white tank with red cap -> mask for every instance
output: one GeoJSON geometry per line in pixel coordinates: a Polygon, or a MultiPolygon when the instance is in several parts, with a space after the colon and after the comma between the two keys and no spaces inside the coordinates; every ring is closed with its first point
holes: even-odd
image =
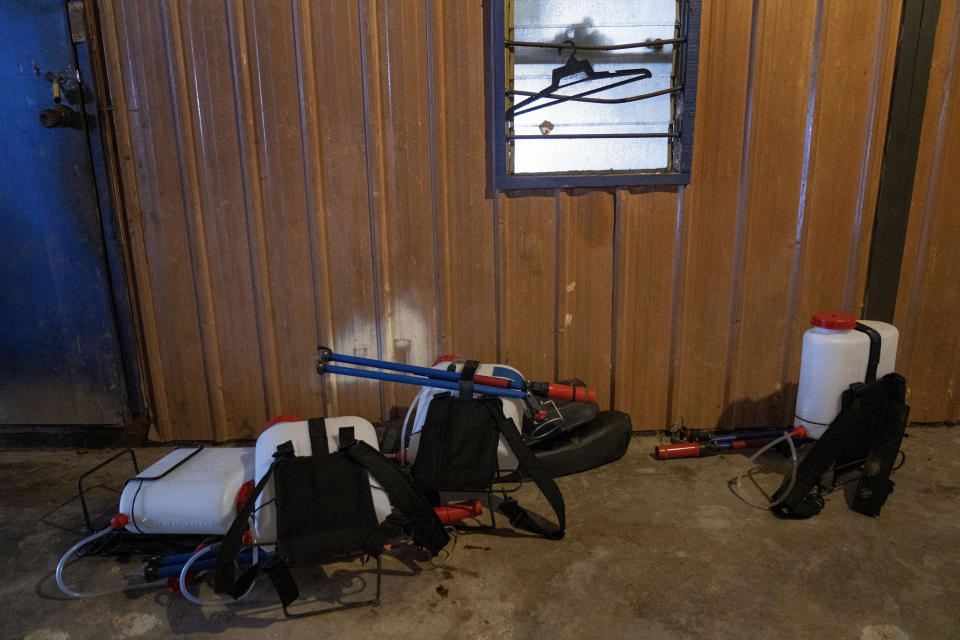
{"type": "Polygon", "coordinates": [[[236,504],[238,493],[244,483],[254,478],[254,447],[195,448],[187,447],[176,449],[126,482],[120,499],[119,512],[130,517],[125,529],[134,533],[157,534],[201,534],[222,535],[227,532],[237,513],[236,504]]]}
{"type": "MultiPolygon", "coordinates": [[[[837,312],[817,312],[811,319],[812,327],[805,331],[803,338],[800,373],[794,424],[805,427],[810,438],[819,438],[840,411],[842,393],[853,383],[866,381],[871,340],[867,333],[856,328],[858,322],[854,316],[837,312]]],[[[877,378],[894,371],[899,333],[893,325],[878,321],[862,320],[858,323],[874,330],[880,337],[880,351],[876,374],[877,378]]]]}

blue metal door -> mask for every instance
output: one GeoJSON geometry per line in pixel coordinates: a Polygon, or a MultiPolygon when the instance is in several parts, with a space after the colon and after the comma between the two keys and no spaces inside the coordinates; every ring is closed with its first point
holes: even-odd
{"type": "Polygon", "coordinates": [[[129,417],[128,395],[101,215],[101,201],[108,201],[96,188],[93,157],[100,157],[89,141],[97,129],[96,102],[84,71],[90,64],[80,58],[72,40],[68,10],[76,18],[83,5],[59,0],[3,0],[0,4],[0,130],[3,136],[0,155],[0,424],[119,424],[129,417]]]}

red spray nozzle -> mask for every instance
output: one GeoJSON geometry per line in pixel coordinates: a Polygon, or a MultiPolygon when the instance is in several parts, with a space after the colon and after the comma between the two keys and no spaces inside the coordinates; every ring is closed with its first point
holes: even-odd
{"type": "Polygon", "coordinates": [[[527,382],[527,390],[535,395],[552,399],[577,402],[596,403],[596,389],[580,386],[567,385],[550,382],[527,382]]]}
{"type": "Polygon", "coordinates": [[[126,515],[121,513],[117,513],[110,521],[109,528],[113,530],[120,529],[127,525],[129,521],[129,517],[126,515]]]}
{"type": "MultiPolygon", "coordinates": [[[[711,440],[680,443],[656,446],[654,454],[656,458],[661,460],[677,458],[702,457],[713,455],[726,451],[754,449],[761,448],[784,436],[780,435],[766,435],[766,436],[750,438],[746,437],[732,440],[726,439],[719,441],[711,440]]],[[[792,429],[790,433],[793,438],[805,438],[807,434],[805,427],[799,426],[792,429]]]]}
{"type": "Polygon", "coordinates": [[[578,402],[596,403],[596,390],[591,388],[551,383],[549,384],[548,398],[578,402]]]}
{"type": "Polygon", "coordinates": [[[694,442],[692,443],[683,443],[664,445],[657,445],[655,449],[655,458],[662,460],[680,458],[701,457],[701,448],[700,443],[694,442]]]}
{"type": "Polygon", "coordinates": [[[434,510],[442,523],[449,523],[458,521],[470,517],[474,517],[482,514],[482,503],[478,500],[469,501],[466,501],[434,507],[434,510]]]}

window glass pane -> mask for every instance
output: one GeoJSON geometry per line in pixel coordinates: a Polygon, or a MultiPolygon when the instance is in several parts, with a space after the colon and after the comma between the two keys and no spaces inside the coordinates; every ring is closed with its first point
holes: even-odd
{"type": "MultiPolygon", "coordinates": [[[[546,97],[518,107],[511,123],[508,116],[508,135],[533,137],[513,139],[508,146],[514,174],[577,171],[626,171],[666,169],[670,164],[670,137],[561,138],[566,135],[598,135],[669,134],[673,95],[668,92],[653,97],[614,104],[569,100],[538,109],[527,110],[553,101],[546,97]]],[[[515,0],[513,28],[507,39],[524,42],[554,43],[563,48],[513,47],[513,75],[506,89],[520,92],[512,96],[515,105],[550,86],[554,70],[568,61],[573,50],[565,41],[572,40],[576,47],[605,46],[676,37],[677,0],[595,0],[589,3],[570,0],[515,0]]],[[[621,76],[591,80],[584,74],[566,77],[552,94],[563,96],[583,93],[618,83],[622,84],[583,97],[606,100],[629,98],[670,89],[673,70],[673,45],[664,45],[658,48],[635,48],[611,51],[577,50],[574,58],[588,60],[596,72],[621,72],[621,76]],[[635,72],[646,68],[653,76],[643,79],[635,72]]]]}

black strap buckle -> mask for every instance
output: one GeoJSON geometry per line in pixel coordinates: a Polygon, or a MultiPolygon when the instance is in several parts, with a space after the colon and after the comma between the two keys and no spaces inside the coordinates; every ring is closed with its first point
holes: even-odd
{"type": "Polygon", "coordinates": [[[475,360],[468,360],[464,365],[460,375],[459,386],[459,397],[463,400],[468,400],[473,398],[474,388],[473,379],[480,362],[475,360]]]}
{"type": "Polygon", "coordinates": [[[339,450],[343,451],[357,444],[354,427],[341,427],[339,430],[339,450]]]}
{"type": "Polygon", "coordinates": [[[276,451],[272,456],[276,459],[296,457],[292,441],[288,441],[278,445],[276,451]]]}

